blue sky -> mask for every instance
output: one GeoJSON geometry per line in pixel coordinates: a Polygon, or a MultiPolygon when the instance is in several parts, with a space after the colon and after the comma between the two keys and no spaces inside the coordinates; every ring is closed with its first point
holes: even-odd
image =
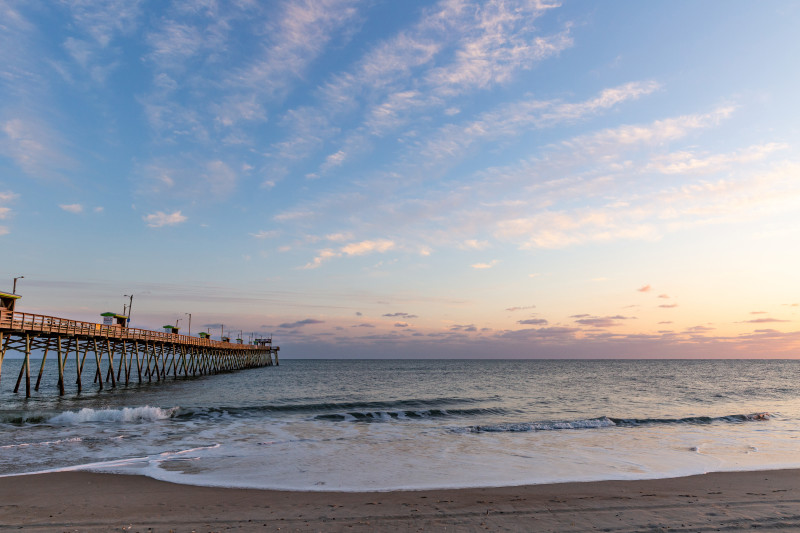
{"type": "Polygon", "coordinates": [[[286,357],[788,357],[800,356],[800,189],[798,75],[800,8],[795,2],[471,1],[411,2],[317,0],[305,2],[109,1],[0,2],[0,246],[6,287],[19,274],[20,311],[95,321],[104,310],[122,311],[123,294],[134,294],[133,326],[153,328],[180,320],[185,333],[192,313],[192,334],[210,327],[274,334],[286,357]]]}

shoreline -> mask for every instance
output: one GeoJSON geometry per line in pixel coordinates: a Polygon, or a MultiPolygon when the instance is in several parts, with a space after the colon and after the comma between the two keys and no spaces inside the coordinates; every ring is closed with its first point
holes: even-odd
{"type": "Polygon", "coordinates": [[[19,475],[0,478],[0,530],[19,529],[30,531],[76,530],[81,531],[222,531],[226,530],[337,531],[407,531],[456,529],[460,531],[513,530],[564,531],[608,530],[613,531],[725,529],[731,531],[755,528],[800,528],[800,469],[708,473],[685,477],[642,480],[580,482],[505,487],[374,492],[289,491],[225,488],[176,484],[138,475],[95,473],[79,471],[19,475]]]}

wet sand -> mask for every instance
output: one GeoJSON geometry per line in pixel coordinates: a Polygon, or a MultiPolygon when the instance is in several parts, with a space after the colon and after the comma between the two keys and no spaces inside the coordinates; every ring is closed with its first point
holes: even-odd
{"type": "Polygon", "coordinates": [[[204,487],[172,484],[140,476],[68,472],[0,478],[0,530],[53,531],[215,532],[220,531],[554,531],[728,531],[785,529],[800,530],[800,469],[756,472],[716,473],[681,478],[639,481],[615,481],[472,489],[350,493],[332,492],[295,492],[204,487]]]}

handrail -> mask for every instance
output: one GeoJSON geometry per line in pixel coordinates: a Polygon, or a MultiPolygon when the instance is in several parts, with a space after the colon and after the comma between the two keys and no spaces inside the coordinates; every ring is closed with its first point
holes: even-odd
{"type": "Polygon", "coordinates": [[[169,342],[179,344],[230,349],[261,350],[272,347],[247,344],[243,344],[219,341],[184,335],[136,328],[130,328],[119,325],[108,325],[61,318],[15,311],[16,312],[0,312],[0,330],[11,331],[25,331],[41,333],[76,335],[91,337],[98,337],[119,340],[127,340],[169,342]]]}

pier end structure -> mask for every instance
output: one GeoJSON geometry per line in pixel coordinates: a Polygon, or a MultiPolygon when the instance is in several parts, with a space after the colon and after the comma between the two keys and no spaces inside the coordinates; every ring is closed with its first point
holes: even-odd
{"type": "Polygon", "coordinates": [[[48,354],[54,353],[58,360],[58,394],[65,394],[65,375],[68,359],[73,358],[78,393],[83,389],[83,371],[87,356],[91,354],[96,365],[93,380],[102,391],[105,383],[113,387],[122,382],[127,385],[132,381],[163,381],[170,375],[174,378],[226,372],[249,368],[278,365],[278,347],[272,345],[272,339],[264,343],[242,344],[211,340],[208,335],[196,337],[178,334],[177,326],[168,333],[127,327],[127,316],[103,312],[104,324],[20,312],[15,310],[19,295],[0,292],[0,379],[2,375],[2,364],[8,349],[25,354],[14,391],[18,392],[24,376],[27,397],[31,396],[31,357],[32,350],[43,350],[43,356],[34,390],[39,390],[48,354]]]}

